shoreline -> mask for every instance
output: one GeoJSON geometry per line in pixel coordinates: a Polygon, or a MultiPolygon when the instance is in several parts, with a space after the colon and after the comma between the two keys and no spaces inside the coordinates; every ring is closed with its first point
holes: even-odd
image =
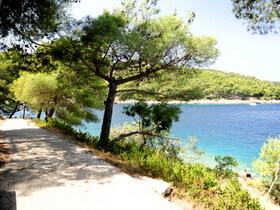
{"type": "MultiPolygon", "coordinates": [[[[235,105],[242,104],[256,105],[261,104],[280,104],[280,100],[261,100],[257,99],[241,100],[229,100],[225,99],[213,100],[208,100],[202,99],[204,100],[199,100],[183,101],[170,101],[166,103],[171,104],[186,104],[195,105],[193,104],[202,105],[224,105],[237,104],[235,105]]],[[[120,104],[133,104],[138,102],[137,100],[133,100],[134,99],[130,100],[122,101],[116,100],[115,103],[120,104]]],[[[147,104],[155,104],[160,103],[159,101],[146,101],[147,104]]]]}

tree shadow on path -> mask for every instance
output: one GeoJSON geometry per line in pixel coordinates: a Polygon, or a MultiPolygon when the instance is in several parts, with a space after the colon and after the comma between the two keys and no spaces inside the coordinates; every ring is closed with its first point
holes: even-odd
{"type": "Polygon", "coordinates": [[[11,159],[4,167],[0,168],[0,191],[17,191],[21,196],[26,196],[33,192],[46,188],[55,187],[87,185],[91,183],[98,184],[105,184],[110,182],[110,178],[123,172],[94,156],[78,146],[46,130],[38,128],[23,128],[25,129],[3,130],[2,133],[3,141],[10,149],[11,159]]]}

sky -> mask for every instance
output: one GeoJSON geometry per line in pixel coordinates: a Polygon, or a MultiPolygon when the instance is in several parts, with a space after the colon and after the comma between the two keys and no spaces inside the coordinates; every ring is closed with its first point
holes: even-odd
{"type": "MultiPolygon", "coordinates": [[[[275,81],[280,81],[280,34],[257,35],[247,30],[245,21],[236,19],[232,11],[233,6],[231,0],[159,0],[157,6],[160,10],[160,15],[162,16],[171,14],[176,10],[177,14],[183,18],[187,19],[188,12],[193,11],[197,15],[191,28],[191,33],[196,36],[210,36],[215,38],[218,42],[217,48],[218,48],[221,54],[215,63],[207,68],[211,69],[220,70],[226,72],[232,72],[255,77],[262,80],[275,81]]],[[[74,18],[80,19],[87,15],[94,17],[101,15],[105,9],[110,11],[114,8],[120,5],[121,0],[81,0],[81,2],[74,4],[71,12],[74,18]]]]}

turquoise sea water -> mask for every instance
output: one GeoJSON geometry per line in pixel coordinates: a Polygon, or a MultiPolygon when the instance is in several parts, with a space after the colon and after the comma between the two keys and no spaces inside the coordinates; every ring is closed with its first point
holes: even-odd
{"type": "MultiPolygon", "coordinates": [[[[214,157],[218,155],[224,156],[229,155],[233,157],[239,162],[239,166],[234,169],[240,171],[246,168],[252,171],[251,162],[257,157],[263,144],[269,136],[274,137],[280,135],[280,104],[268,104],[266,105],[258,105],[254,106],[246,105],[181,105],[182,114],[181,114],[179,122],[175,122],[172,128],[172,136],[180,138],[186,138],[189,136],[194,136],[198,139],[197,146],[205,151],[208,154],[201,157],[200,162],[211,167],[215,165],[214,157]]],[[[119,124],[117,123],[131,122],[133,118],[129,118],[123,114],[121,112],[123,106],[127,106],[127,104],[116,104],[114,107],[114,111],[112,125],[119,124]]],[[[82,131],[87,132],[93,135],[99,135],[101,126],[101,123],[90,123],[80,128],[82,131]]],[[[102,120],[103,112],[99,111],[97,113],[102,120]]]]}

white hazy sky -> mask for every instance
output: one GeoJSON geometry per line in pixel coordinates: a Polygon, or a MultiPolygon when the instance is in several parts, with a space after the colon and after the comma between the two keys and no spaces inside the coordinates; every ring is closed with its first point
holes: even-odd
{"type": "MultiPolygon", "coordinates": [[[[161,10],[160,15],[167,15],[172,13],[176,10],[179,16],[187,19],[188,11],[193,11],[196,13],[196,17],[191,29],[192,35],[205,35],[215,37],[218,42],[218,49],[220,50],[221,54],[216,63],[208,67],[209,68],[229,72],[239,73],[250,76],[254,76],[259,79],[273,81],[280,81],[280,34],[258,35],[254,35],[250,32],[248,32],[244,21],[240,20],[237,20],[232,12],[232,4],[230,0],[158,0],[158,8],[161,10]]],[[[72,13],[75,18],[79,19],[87,15],[94,17],[102,14],[104,9],[111,11],[114,8],[120,5],[121,0],[81,0],[81,2],[73,5],[72,13]]]]}

